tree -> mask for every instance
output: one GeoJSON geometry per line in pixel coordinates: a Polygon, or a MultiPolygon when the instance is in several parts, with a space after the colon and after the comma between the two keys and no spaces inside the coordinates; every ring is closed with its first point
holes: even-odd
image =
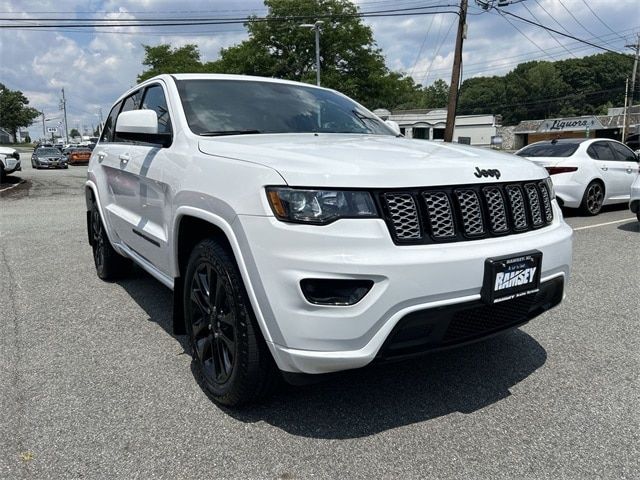
{"type": "Polygon", "coordinates": [[[200,53],[197,46],[193,44],[188,44],[182,47],[172,48],[167,44],[154,46],[143,45],[145,52],[145,57],[142,64],[151,67],[142,72],[137,78],[139,82],[163,73],[195,73],[203,71],[203,66],[200,60],[200,53]]]}
{"type": "Polygon", "coordinates": [[[69,132],[69,136],[72,137],[80,137],[81,135],[79,131],[75,128],[74,128],[69,132]]]}
{"type": "Polygon", "coordinates": [[[357,17],[358,7],[348,0],[264,0],[268,10],[267,21],[250,21],[245,24],[250,38],[234,46],[221,50],[219,60],[202,64],[197,48],[192,44],[173,51],[167,44],[154,47],[145,46],[145,59],[143,63],[151,68],[140,75],[139,81],[157,73],[167,73],[183,71],[230,73],[265,76],[315,83],[315,41],[313,32],[299,24],[315,22],[319,17],[331,14],[333,18],[324,18],[320,40],[322,86],[336,89],[374,109],[380,107],[392,108],[400,104],[415,103],[419,96],[419,87],[415,85],[412,79],[390,71],[385,65],[384,58],[373,37],[372,30],[357,17]]]}
{"type": "Polygon", "coordinates": [[[632,59],[618,54],[604,53],[576,59],[570,59],[553,62],[543,61],[533,61],[522,63],[504,76],[480,77],[471,78],[464,81],[461,88],[458,114],[492,113],[501,114],[505,125],[515,124],[524,119],[535,119],[565,116],[594,115],[605,113],[608,105],[619,105],[623,104],[625,79],[632,67],[632,59]]]}
{"type": "Polygon", "coordinates": [[[0,126],[10,131],[15,139],[17,138],[17,130],[21,127],[27,127],[31,125],[34,119],[40,115],[40,111],[28,106],[29,101],[20,90],[13,91],[7,88],[0,82],[0,126]]]}

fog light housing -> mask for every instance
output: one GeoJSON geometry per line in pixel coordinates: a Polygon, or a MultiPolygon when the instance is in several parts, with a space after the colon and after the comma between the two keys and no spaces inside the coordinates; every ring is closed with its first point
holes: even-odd
{"type": "Polygon", "coordinates": [[[360,279],[303,279],[300,283],[302,293],[309,302],[316,305],[345,306],[353,305],[359,302],[371,289],[374,283],[372,280],[360,279]]]}

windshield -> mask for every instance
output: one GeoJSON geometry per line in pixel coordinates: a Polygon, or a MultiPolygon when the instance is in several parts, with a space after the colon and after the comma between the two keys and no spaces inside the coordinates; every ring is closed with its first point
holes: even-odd
{"type": "Polygon", "coordinates": [[[536,144],[528,146],[516,153],[518,156],[529,157],[569,157],[576,151],[579,146],[579,143],[568,142],[564,143],[556,142],[558,143],[548,143],[536,144]]]}
{"type": "Polygon", "coordinates": [[[37,150],[37,154],[40,155],[48,155],[59,156],[61,152],[56,148],[41,148],[37,150]]]}
{"type": "Polygon", "coordinates": [[[185,114],[190,128],[196,134],[206,136],[264,133],[302,133],[307,132],[394,135],[396,134],[382,121],[350,99],[331,91],[296,85],[259,81],[229,80],[206,80],[178,80],[177,84],[185,114]]]}

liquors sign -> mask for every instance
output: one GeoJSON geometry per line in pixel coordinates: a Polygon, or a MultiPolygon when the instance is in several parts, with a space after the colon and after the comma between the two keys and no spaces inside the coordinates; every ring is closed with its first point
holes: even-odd
{"type": "Polygon", "coordinates": [[[604,128],[600,121],[594,116],[585,116],[581,117],[576,117],[544,120],[537,131],[540,132],[551,132],[574,131],[587,131],[595,129],[600,129],[604,128]]]}

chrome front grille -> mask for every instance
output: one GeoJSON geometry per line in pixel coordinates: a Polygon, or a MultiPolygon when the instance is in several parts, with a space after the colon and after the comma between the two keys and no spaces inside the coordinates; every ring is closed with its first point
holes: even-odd
{"type": "Polygon", "coordinates": [[[521,233],[550,224],[554,220],[550,194],[544,181],[530,182],[452,187],[417,188],[404,191],[382,192],[379,197],[383,208],[384,215],[394,241],[400,244],[415,244],[458,241],[521,233]]]}

